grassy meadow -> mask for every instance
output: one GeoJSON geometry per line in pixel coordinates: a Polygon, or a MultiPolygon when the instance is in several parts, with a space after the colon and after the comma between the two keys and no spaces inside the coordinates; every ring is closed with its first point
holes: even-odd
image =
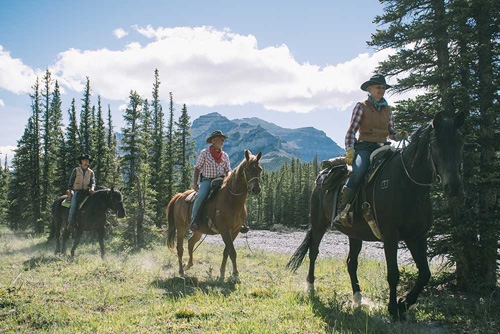
{"type": "MultiPolygon", "coordinates": [[[[97,242],[80,244],[74,259],[53,255],[54,245],[45,243],[47,239],[16,235],[5,229],[0,229],[0,333],[239,333],[496,333],[500,332],[499,319],[500,299],[497,293],[486,296],[462,295],[442,287],[440,268],[433,268],[433,279],[420,298],[419,303],[409,310],[407,322],[392,322],[387,312],[388,289],[384,263],[361,258],[358,272],[364,299],[362,307],[353,308],[349,279],[343,259],[318,259],[316,274],[316,294],[311,296],[304,291],[308,259],[295,275],[285,269],[289,255],[252,250],[247,247],[237,249],[240,282],[228,278],[222,283],[218,279],[223,247],[206,243],[201,244],[195,252],[195,264],[186,277],[178,277],[176,255],[163,245],[136,253],[121,253],[110,250],[110,242],[106,243],[108,253],[105,260],[101,260],[97,242]]],[[[401,267],[401,289],[407,288],[415,275],[415,267],[401,267]]],[[[229,260],[226,275],[230,277],[232,267],[229,260]]]]}

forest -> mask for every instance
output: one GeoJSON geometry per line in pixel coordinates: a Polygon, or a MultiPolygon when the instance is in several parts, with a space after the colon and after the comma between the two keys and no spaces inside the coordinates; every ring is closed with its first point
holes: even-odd
{"type": "MultiPolygon", "coordinates": [[[[464,196],[457,200],[446,199],[436,184],[432,189],[434,209],[434,226],[429,237],[430,256],[445,255],[454,269],[451,279],[458,289],[490,291],[497,287],[498,275],[500,225],[499,221],[500,141],[500,2],[491,0],[381,0],[385,12],[373,20],[380,25],[367,44],[377,50],[390,49],[395,52],[374,70],[394,80],[393,90],[397,92],[417,90],[421,93],[414,98],[400,101],[393,106],[397,127],[410,133],[429,121],[440,111],[449,117],[460,111],[466,113],[466,123],[462,131],[465,142],[462,166],[464,196]]],[[[154,70],[151,98],[146,98],[131,89],[127,109],[123,112],[124,128],[114,129],[110,106],[102,106],[100,96],[93,97],[88,77],[81,101],[65,101],[70,108],[64,109],[59,85],[49,70],[33,84],[31,97],[31,113],[10,165],[4,160],[0,167],[0,223],[15,231],[28,231],[34,234],[51,236],[51,206],[53,201],[65,192],[70,173],[77,164],[76,158],[83,152],[93,155],[92,166],[99,186],[120,188],[124,194],[127,217],[119,222],[110,218],[116,227],[113,231],[121,249],[132,251],[149,247],[159,240],[162,228],[166,224],[165,206],[175,193],[191,188],[193,165],[196,154],[190,135],[190,118],[186,104],[176,115],[173,92],[167,97],[159,97],[160,73],[154,70]],[[67,111],[67,127],[62,123],[67,111]],[[122,134],[119,146],[116,133],[122,134]]],[[[297,228],[308,226],[309,195],[322,164],[316,160],[306,163],[294,159],[275,172],[264,172],[262,178],[262,194],[247,200],[250,225],[255,228],[269,228],[276,224],[297,228]]]]}

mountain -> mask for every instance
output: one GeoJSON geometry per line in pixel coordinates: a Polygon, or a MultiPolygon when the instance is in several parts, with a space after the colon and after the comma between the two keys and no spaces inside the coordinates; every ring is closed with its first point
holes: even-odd
{"type": "Polygon", "coordinates": [[[193,121],[191,129],[192,138],[196,141],[196,148],[197,154],[208,145],[204,142],[212,131],[219,130],[230,137],[224,144],[224,149],[229,155],[232,169],[243,160],[244,150],[249,149],[254,155],[260,151],[264,154],[260,162],[266,170],[277,170],[286,162],[290,162],[292,158],[297,158],[304,162],[311,162],[317,154],[319,161],[346,154],[345,150],[341,148],[323,132],[312,127],[306,127],[295,129],[283,128],[255,117],[230,120],[216,112],[201,116],[193,121]]]}

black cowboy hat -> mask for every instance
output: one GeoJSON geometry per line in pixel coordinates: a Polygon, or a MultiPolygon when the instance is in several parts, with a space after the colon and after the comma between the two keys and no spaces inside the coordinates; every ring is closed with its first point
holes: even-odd
{"type": "Polygon", "coordinates": [[[212,139],[214,139],[216,137],[222,137],[227,140],[228,136],[224,135],[221,130],[215,130],[217,131],[213,131],[210,136],[206,139],[206,143],[211,143],[212,139]]]}
{"type": "Polygon", "coordinates": [[[90,163],[92,160],[92,159],[90,155],[88,154],[82,154],[76,159],[80,162],[85,159],[88,159],[90,163]]]}
{"type": "Polygon", "coordinates": [[[364,91],[367,91],[367,88],[372,85],[385,85],[387,89],[393,87],[389,85],[386,82],[385,77],[381,74],[375,74],[369,80],[365,82],[361,85],[361,89],[364,91]]]}

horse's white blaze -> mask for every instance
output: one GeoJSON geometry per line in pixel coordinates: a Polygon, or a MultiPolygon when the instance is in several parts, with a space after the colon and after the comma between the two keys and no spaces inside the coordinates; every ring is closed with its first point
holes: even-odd
{"type": "Polygon", "coordinates": [[[360,307],[362,303],[362,294],[359,292],[355,292],[357,293],[354,293],[353,297],[353,301],[355,305],[355,307],[360,307]]]}

